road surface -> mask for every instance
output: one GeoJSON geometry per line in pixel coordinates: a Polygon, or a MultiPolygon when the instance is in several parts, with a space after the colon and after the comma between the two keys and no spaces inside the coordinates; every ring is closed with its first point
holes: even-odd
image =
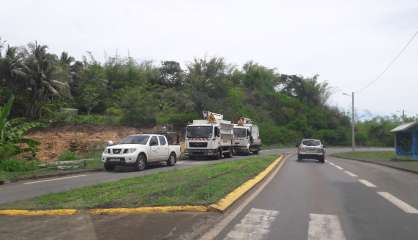
{"type": "Polygon", "coordinates": [[[235,218],[224,226],[217,239],[253,239],[300,239],[317,240],[372,239],[386,240],[401,239],[418,239],[418,175],[404,172],[382,166],[348,160],[344,160],[328,157],[326,164],[320,164],[313,160],[298,162],[294,155],[288,158],[287,162],[280,171],[253,201],[248,204],[235,218]]]}

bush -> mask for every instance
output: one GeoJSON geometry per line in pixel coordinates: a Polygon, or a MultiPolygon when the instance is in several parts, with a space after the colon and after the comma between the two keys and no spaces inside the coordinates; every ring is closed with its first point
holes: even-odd
{"type": "Polygon", "coordinates": [[[58,161],[65,161],[78,160],[79,158],[79,156],[74,152],[68,150],[64,151],[58,158],[58,161]]]}
{"type": "Polygon", "coordinates": [[[0,171],[2,170],[6,172],[19,172],[35,170],[37,167],[37,162],[35,161],[29,161],[21,160],[9,159],[11,160],[6,160],[0,161],[0,171]]]}

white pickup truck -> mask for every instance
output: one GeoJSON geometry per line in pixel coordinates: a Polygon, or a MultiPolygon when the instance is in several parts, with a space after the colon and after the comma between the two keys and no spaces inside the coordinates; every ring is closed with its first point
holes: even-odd
{"type": "Polygon", "coordinates": [[[164,162],[171,166],[175,165],[178,157],[180,157],[180,145],[169,145],[166,136],[155,134],[140,134],[136,135],[131,135],[121,140],[118,144],[114,145],[110,142],[110,146],[106,147],[102,155],[102,161],[104,164],[105,171],[110,171],[114,170],[115,166],[134,166],[137,171],[144,170],[149,163],[164,162]]]}

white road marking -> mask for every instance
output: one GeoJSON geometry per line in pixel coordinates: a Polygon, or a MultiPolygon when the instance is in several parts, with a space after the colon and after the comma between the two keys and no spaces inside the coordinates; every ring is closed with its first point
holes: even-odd
{"type": "Polygon", "coordinates": [[[344,234],[339,220],[337,216],[333,215],[314,214],[310,214],[310,218],[308,230],[308,240],[344,240],[346,239],[344,234]]]}
{"type": "Polygon", "coordinates": [[[45,182],[55,181],[69,179],[81,177],[86,176],[88,175],[75,175],[73,176],[63,177],[59,178],[49,179],[36,181],[23,183],[23,184],[30,185],[28,184],[33,184],[45,182]]]}
{"type": "Polygon", "coordinates": [[[363,179],[359,179],[358,181],[364,185],[368,187],[375,188],[376,188],[376,185],[368,181],[363,179]]]}
{"type": "Polygon", "coordinates": [[[228,233],[225,239],[229,240],[238,239],[247,239],[256,240],[261,239],[270,232],[270,227],[272,223],[276,218],[279,212],[274,210],[267,210],[252,208],[245,216],[240,223],[236,224],[232,230],[228,233]]]}
{"type": "Polygon", "coordinates": [[[201,235],[200,240],[212,240],[216,238],[226,226],[232,222],[236,218],[238,214],[242,212],[249,204],[251,202],[261,193],[270,182],[274,179],[281,168],[286,162],[287,158],[295,156],[296,155],[292,154],[284,157],[284,158],[278,167],[263,181],[259,187],[246,198],[245,198],[241,204],[240,204],[223,218],[222,220],[215,225],[207,232],[202,236],[201,235]]]}
{"type": "Polygon", "coordinates": [[[349,171],[345,170],[344,172],[352,177],[357,177],[359,176],[349,171]]]}
{"type": "Polygon", "coordinates": [[[345,169],[337,165],[335,165],[333,166],[340,170],[344,170],[345,169]]]}
{"type": "Polygon", "coordinates": [[[378,192],[378,194],[396,206],[402,210],[407,213],[416,214],[418,214],[418,210],[405,202],[399,199],[393,195],[387,192],[378,192]]]}

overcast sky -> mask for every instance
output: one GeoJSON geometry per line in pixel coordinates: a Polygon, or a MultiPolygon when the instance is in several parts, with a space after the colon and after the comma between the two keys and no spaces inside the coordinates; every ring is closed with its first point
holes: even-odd
{"type": "MultiPolygon", "coordinates": [[[[379,74],[418,29],[418,0],[252,0],[154,0],[150,1],[128,0],[73,0],[69,1],[49,0],[2,0],[0,11],[0,37],[13,45],[22,45],[35,40],[48,45],[52,52],[66,51],[80,59],[89,50],[99,59],[103,59],[106,54],[129,55],[139,60],[149,59],[158,62],[162,60],[177,60],[184,64],[196,57],[213,56],[223,56],[227,62],[238,65],[253,60],[283,73],[309,76],[320,74],[320,80],[328,81],[335,91],[329,103],[346,110],[351,105],[351,98],[342,95],[342,92],[358,91],[379,74]]],[[[358,94],[355,104],[360,116],[369,111],[374,114],[391,114],[404,109],[408,115],[418,114],[418,36],[404,54],[378,82],[358,94]]]]}

